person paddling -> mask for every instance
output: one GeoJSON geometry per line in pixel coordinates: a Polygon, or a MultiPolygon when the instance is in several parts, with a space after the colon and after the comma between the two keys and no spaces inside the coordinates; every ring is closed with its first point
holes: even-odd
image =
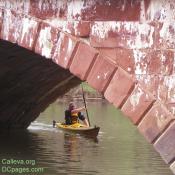
{"type": "Polygon", "coordinates": [[[66,125],[70,125],[72,124],[79,123],[79,119],[88,127],[89,127],[89,123],[82,113],[80,112],[87,109],[84,107],[76,108],[74,103],[72,101],[71,104],[70,102],[67,110],[65,110],[65,121],[66,125]]]}

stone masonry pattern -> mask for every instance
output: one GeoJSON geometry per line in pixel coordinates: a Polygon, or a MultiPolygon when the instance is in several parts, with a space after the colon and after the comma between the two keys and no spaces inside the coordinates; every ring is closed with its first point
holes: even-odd
{"type": "Polygon", "coordinates": [[[175,0],[166,1],[162,0],[122,0],[118,1],[112,0],[78,0],[62,1],[50,0],[46,1],[38,0],[21,1],[17,0],[0,0],[0,21],[1,39],[9,41],[43,56],[69,71],[83,81],[87,81],[92,87],[104,94],[105,98],[116,107],[120,109],[138,128],[141,134],[153,145],[155,149],[169,166],[175,175],[175,125],[174,121],[175,117],[175,35],[175,0]]]}

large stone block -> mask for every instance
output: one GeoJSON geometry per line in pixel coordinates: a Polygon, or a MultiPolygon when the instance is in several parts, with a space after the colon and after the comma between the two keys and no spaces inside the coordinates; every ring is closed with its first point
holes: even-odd
{"type": "Polygon", "coordinates": [[[75,36],[84,37],[89,37],[90,33],[90,22],[88,21],[74,21],[74,32],[75,36]]]}
{"type": "Polygon", "coordinates": [[[123,104],[126,100],[130,94],[134,87],[135,82],[131,75],[130,76],[127,72],[120,68],[118,68],[111,81],[104,94],[105,98],[110,102],[114,104],[116,107],[121,108],[123,104]]]}
{"type": "Polygon", "coordinates": [[[173,70],[174,56],[174,52],[170,50],[152,50],[149,54],[148,63],[149,61],[148,68],[148,72],[146,73],[150,74],[153,74],[168,75],[172,74],[173,70]]]}
{"type": "Polygon", "coordinates": [[[165,86],[167,90],[167,102],[174,104],[175,104],[175,94],[174,96],[175,92],[175,74],[174,74],[170,76],[164,76],[163,78],[163,82],[160,83],[159,86],[162,84],[162,86],[165,86]]]}
{"type": "Polygon", "coordinates": [[[159,79],[158,90],[157,88],[158,94],[158,98],[162,101],[166,103],[172,104],[175,103],[175,95],[174,97],[175,91],[175,75],[171,75],[169,76],[160,76],[159,79]]]}
{"type": "Polygon", "coordinates": [[[165,104],[168,110],[174,115],[175,115],[175,102],[168,102],[165,104]]]}
{"type": "MultiPolygon", "coordinates": [[[[174,161],[175,155],[175,122],[172,122],[170,126],[167,129],[160,137],[155,143],[154,146],[157,152],[159,152],[161,156],[165,161],[166,163],[170,163],[173,159],[174,161]]],[[[174,165],[174,163],[172,166],[173,169],[174,165]]]]}
{"type": "MultiPolygon", "coordinates": [[[[164,77],[160,77],[159,81],[158,90],[157,89],[158,93],[158,98],[163,102],[173,102],[175,101],[174,92],[175,92],[174,85],[172,87],[171,81],[170,83],[170,79],[173,77],[170,78],[169,76],[162,76],[164,77]]],[[[174,79],[171,80],[175,81],[174,79]]]]}
{"type": "Polygon", "coordinates": [[[157,102],[150,110],[145,116],[138,126],[139,131],[143,134],[146,139],[151,143],[159,136],[168,125],[173,119],[174,118],[173,116],[167,109],[163,104],[157,102]]]}
{"type": "Polygon", "coordinates": [[[150,109],[152,105],[155,100],[155,99],[151,93],[145,91],[141,86],[137,85],[132,93],[124,105],[121,110],[126,116],[130,118],[133,123],[136,124],[142,119],[146,112],[150,109]]]}
{"type": "Polygon", "coordinates": [[[56,17],[57,13],[59,13],[60,8],[65,6],[66,1],[57,1],[53,0],[45,1],[36,1],[30,0],[29,7],[28,6],[29,10],[29,14],[32,16],[34,16],[38,18],[45,19],[53,17],[56,17]]]}
{"type": "Polygon", "coordinates": [[[146,75],[148,74],[148,70],[150,58],[149,55],[151,51],[151,49],[133,49],[132,52],[133,50],[134,66],[134,72],[136,76],[139,75],[146,75]]]}
{"type": "Polygon", "coordinates": [[[97,21],[101,20],[108,21],[115,21],[113,20],[120,21],[137,21],[140,19],[141,3],[140,1],[124,0],[117,1],[113,0],[108,1],[104,0],[99,0],[101,1],[95,0],[91,0],[85,1],[87,0],[83,0],[81,1],[68,1],[67,6],[67,18],[79,20],[80,19],[88,21],[89,20],[93,21],[97,20],[97,21]]]}
{"type": "Polygon", "coordinates": [[[9,10],[4,10],[4,14],[2,27],[1,32],[1,39],[6,40],[13,43],[16,43],[20,34],[22,21],[20,20],[22,20],[22,16],[13,11],[9,10]]]}
{"type": "Polygon", "coordinates": [[[174,52],[170,50],[165,50],[147,49],[134,49],[133,52],[133,57],[135,65],[134,64],[135,70],[135,74],[139,75],[143,74],[154,75],[168,75],[172,74],[173,70],[174,54],[174,52]]]}
{"type": "Polygon", "coordinates": [[[174,163],[171,164],[170,168],[175,175],[175,160],[174,163]]]}
{"type": "Polygon", "coordinates": [[[104,92],[113,74],[117,67],[115,64],[114,64],[109,60],[103,56],[102,55],[98,55],[97,59],[94,64],[91,70],[87,79],[88,83],[94,88],[98,90],[100,92],[104,92]]]}
{"type": "Polygon", "coordinates": [[[80,37],[89,37],[90,33],[90,22],[88,21],[74,21],[70,20],[72,21],[65,21],[60,24],[59,22],[59,27],[61,27],[63,31],[64,31],[72,35],[74,35],[80,37]]]}
{"type": "Polygon", "coordinates": [[[41,55],[46,57],[47,58],[51,58],[53,53],[52,52],[53,49],[59,37],[59,31],[58,29],[53,27],[46,23],[42,23],[41,26],[35,48],[35,52],[41,55]]]}
{"type": "Polygon", "coordinates": [[[116,64],[117,64],[116,57],[117,56],[116,53],[116,49],[114,48],[105,48],[101,47],[103,48],[97,48],[97,49],[101,55],[103,55],[107,57],[116,64]]]}
{"type": "Polygon", "coordinates": [[[175,89],[175,75],[164,75],[166,76],[158,75],[152,75],[146,74],[148,75],[136,75],[136,78],[143,87],[152,93],[155,97],[156,98],[167,104],[170,103],[175,104],[175,95],[174,97],[175,89]]]}
{"type": "Polygon", "coordinates": [[[131,73],[131,74],[135,72],[135,60],[133,52],[133,50],[129,49],[116,48],[116,60],[117,64],[121,66],[123,69],[129,73],[131,73]]]}
{"type": "Polygon", "coordinates": [[[17,11],[18,9],[18,4],[19,2],[18,1],[10,0],[5,0],[7,1],[1,0],[1,2],[4,1],[3,7],[7,9],[12,9],[10,10],[17,11]]]}
{"type": "Polygon", "coordinates": [[[134,49],[114,48],[98,48],[101,53],[106,55],[125,70],[130,73],[133,73],[137,75],[144,75],[148,74],[155,75],[169,75],[173,73],[174,52],[170,50],[163,50],[143,49],[134,49]]]}
{"type": "Polygon", "coordinates": [[[166,1],[162,0],[157,0],[159,1],[155,0],[147,1],[145,0],[145,4],[146,6],[145,11],[147,15],[146,16],[146,20],[152,21],[156,21],[157,23],[157,21],[162,22],[173,21],[171,20],[175,19],[175,1],[173,0],[166,1]]]}
{"type": "Polygon", "coordinates": [[[98,53],[97,52],[95,49],[86,44],[81,42],[78,47],[72,62],[70,66],[70,73],[71,71],[74,75],[78,76],[81,80],[86,80],[86,79],[91,68],[93,63],[94,63],[95,60],[98,53]]]}
{"type": "Polygon", "coordinates": [[[21,29],[20,33],[18,40],[18,45],[19,45],[25,48],[32,50],[34,46],[35,41],[36,39],[39,26],[39,22],[35,19],[30,17],[25,16],[22,18],[21,29]]]}
{"type": "Polygon", "coordinates": [[[155,44],[157,49],[175,49],[175,24],[175,20],[173,21],[166,21],[162,23],[158,24],[156,22],[157,27],[155,31],[155,42],[156,42],[155,44]]]}
{"type": "Polygon", "coordinates": [[[75,53],[75,52],[77,49],[79,41],[78,42],[77,38],[73,37],[70,35],[66,34],[62,32],[60,32],[60,35],[58,40],[54,47],[53,51],[53,55],[52,58],[54,62],[58,64],[62,67],[66,69],[68,69],[75,53]]]}
{"type": "Polygon", "coordinates": [[[146,23],[133,22],[109,21],[103,22],[105,21],[97,21],[93,23],[92,22],[91,29],[90,38],[90,42],[93,47],[103,47],[110,48],[119,47],[131,49],[153,48],[154,40],[154,34],[153,36],[154,31],[154,27],[146,23]]]}
{"type": "Polygon", "coordinates": [[[30,0],[29,1],[25,1],[11,0],[1,0],[1,7],[4,7],[6,9],[10,9],[17,12],[22,12],[24,14],[28,14],[30,9],[30,0]]]}
{"type": "Polygon", "coordinates": [[[143,74],[145,75],[140,74],[136,74],[136,79],[142,86],[153,94],[155,98],[158,98],[158,93],[159,79],[160,79],[159,76],[155,75],[143,74]]]}
{"type": "Polygon", "coordinates": [[[98,48],[100,53],[103,55],[105,55],[110,59],[121,67],[129,73],[134,73],[134,55],[132,50],[130,49],[114,48],[98,48]]]}
{"type": "Polygon", "coordinates": [[[6,1],[2,0],[4,1],[1,0],[0,3],[0,5],[3,9],[5,6],[6,1]]]}
{"type": "MultiPolygon", "coordinates": [[[[161,86],[165,87],[167,91],[165,92],[167,92],[166,95],[167,98],[166,99],[168,103],[175,104],[175,94],[174,96],[175,92],[175,74],[174,74],[170,76],[165,76],[164,75],[163,80],[164,81],[160,82],[159,86],[161,86]]],[[[160,92],[162,95],[163,91],[163,90],[158,92],[160,92]]]]}

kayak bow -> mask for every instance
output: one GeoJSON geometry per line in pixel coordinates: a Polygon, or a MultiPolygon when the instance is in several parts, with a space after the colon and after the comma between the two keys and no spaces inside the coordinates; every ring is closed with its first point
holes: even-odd
{"type": "Polygon", "coordinates": [[[73,124],[71,125],[67,125],[63,123],[56,123],[56,125],[55,123],[56,127],[60,129],[65,131],[70,132],[81,134],[89,137],[97,137],[98,133],[99,133],[100,127],[88,127],[85,125],[78,123],[73,124]]]}

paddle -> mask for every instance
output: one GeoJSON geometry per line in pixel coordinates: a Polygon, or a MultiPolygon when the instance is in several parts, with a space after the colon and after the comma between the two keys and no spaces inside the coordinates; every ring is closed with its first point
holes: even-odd
{"type": "Polygon", "coordinates": [[[90,123],[88,112],[86,103],[84,94],[83,85],[81,83],[82,93],[83,99],[86,111],[88,121],[89,125],[90,126],[91,126],[90,123]]]}
{"type": "Polygon", "coordinates": [[[57,121],[53,120],[53,129],[56,125],[56,122],[57,121]]]}

